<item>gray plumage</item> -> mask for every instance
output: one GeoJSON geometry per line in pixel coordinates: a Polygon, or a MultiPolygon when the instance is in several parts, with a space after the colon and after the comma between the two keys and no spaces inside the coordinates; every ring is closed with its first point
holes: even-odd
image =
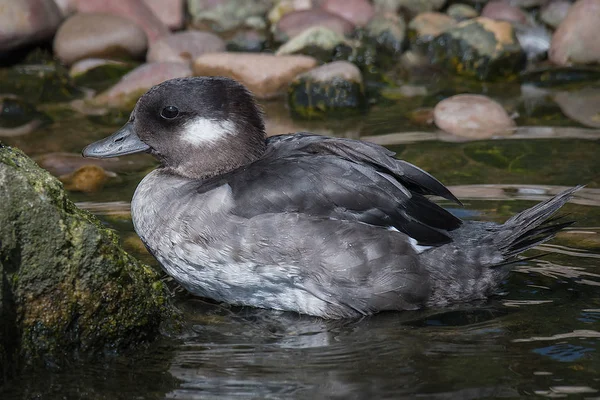
{"type": "Polygon", "coordinates": [[[131,205],[135,230],[166,271],[193,294],[235,304],[294,311],[326,318],[356,317],[386,310],[410,310],[484,298],[493,292],[510,269],[505,265],[518,254],[550,238],[568,224],[548,220],[578,188],[571,189],[516,216],[502,225],[480,222],[463,222],[425,197],[435,195],[459,202],[439,181],[413,165],[393,157],[394,153],[375,144],[303,133],[265,138],[261,116],[250,94],[240,84],[225,78],[188,78],[169,81],[154,88],[140,99],[129,124],[114,136],[87,147],[84,155],[109,156],[135,151],[149,151],[162,161],[163,166],[147,175],[139,185],[131,205]],[[163,110],[168,106],[175,107],[178,116],[165,119],[163,110]]]}

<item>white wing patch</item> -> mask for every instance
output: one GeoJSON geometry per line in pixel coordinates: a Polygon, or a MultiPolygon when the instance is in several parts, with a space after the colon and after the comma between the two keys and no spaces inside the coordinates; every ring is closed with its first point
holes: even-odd
{"type": "Polygon", "coordinates": [[[184,131],[182,136],[182,140],[193,145],[202,145],[216,142],[223,138],[235,134],[235,125],[232,121],[224,120],[213,120],[205,118],[194,118],[183,126],[184,131]]]}
{"type": "MultiPolygon", "coordinates": [[[[417,254],[419,254],[427,250],[432,248],[434,246],[427,246],[419,245],[417,240],[411,237],[407,236],[410,246],[414,249],[417,254]]],[[[392,226],[388,227],[388,230],[396,232],[401,232],[396,228],[392,226]]]]}

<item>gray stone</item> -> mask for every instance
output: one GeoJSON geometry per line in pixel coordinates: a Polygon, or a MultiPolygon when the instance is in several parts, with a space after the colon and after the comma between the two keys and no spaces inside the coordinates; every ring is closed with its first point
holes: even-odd
{"type": "Polygon", "coordinates": [[[397,53],[401,52],[404,46],[406,33],[406,24],[402,18],[395,17],[384,15],[377,15],[369,22],[365,28],[366,36],[377,44],[378,48],[391,53],[397,53]]]}
{"type": "Polygon", "coordinates": [[[477,17],[479,15],[477,11],[471,6],[466,4],[456,3],[447,8],[447,14],[456,20],[461,21],[477,17]]]}
{"type": "Polygon", "coordinates": [[[279,55],[302,54],[309,55],[325,62],[331,61],[334,55],[334,50],[339,46],[345,46],[352,47],[352,42],[339,33],[324,27],[313,27],[307,29],[287,42],[279,48],[276,54],[279,55]]]}
{"type": "Polygon", "coordinates": [[[188,0],[188,9],[191,16],[194,27],[201,30],[207,30],[219,33],[229,32],[239,28],[248,27],[266,29],[266,15],[273,5],[273,0],[246,0],[242,1],[232,0],[223,0],[219,1],[205,0],[188,0]]]}

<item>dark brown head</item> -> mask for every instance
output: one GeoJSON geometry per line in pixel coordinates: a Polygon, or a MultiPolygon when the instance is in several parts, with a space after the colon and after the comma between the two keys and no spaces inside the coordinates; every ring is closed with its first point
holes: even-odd
{"type": "Polygon", "coordinates": [[[185,177],[199,179],[221,174],[250,163],[260,158],[265,149],[265,134],[262,114],[250,92],[241,84],[231,79],[220,77],[194,77],[174,79],[164,82],[152,88],[139,99],[128,123],[113,135],[86,147],[83,152],[84,157],[105,158],[148,151],[161,161],[164,167],[174,173],[185,177]]]}

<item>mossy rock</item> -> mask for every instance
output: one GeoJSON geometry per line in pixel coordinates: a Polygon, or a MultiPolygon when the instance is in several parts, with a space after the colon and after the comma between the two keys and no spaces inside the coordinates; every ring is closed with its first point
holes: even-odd
{"type": "Polygon", "coordinates": [[[293,116],[308,119],[321,119],[329,117],[339,118],[365,113],[367,103],[361,74],[359,69],[351,63],[344,61],[339,61],[324,65],[306,73],[299,75],[290,85],[288,92],[288,102],[290,110],[293,116]]]}
{"type": "Polygon", "coordinates": [[[38,166],[19,150],[0,144],[0,270],[0,321],[0,361],[5,372],[10,362],[22,365],[34,364],[38,361],[60,365],[67,359],[82,358],[108,352],[112,353],[153,339],[159,332],[159,327],[173,317],[173,310],[167,300],[167,293],[157,273],[128,254],[119,246],[117,234],[105,227],[92,215],[76,207],[67,197],[60,182],[38,166]]]}
{"type": "Polygon", "coordinates": [[[462,22],[438,36],[429,44],[429,55],[432,63],[442,65],[461,75],[473,77],[482,80],[491,80],[500,78],[515,77],[524,67],[526,63],[526,56],[517,39],[514,31],[510,23],[503,21],[497,21],[482,17],[462,22]]]}

